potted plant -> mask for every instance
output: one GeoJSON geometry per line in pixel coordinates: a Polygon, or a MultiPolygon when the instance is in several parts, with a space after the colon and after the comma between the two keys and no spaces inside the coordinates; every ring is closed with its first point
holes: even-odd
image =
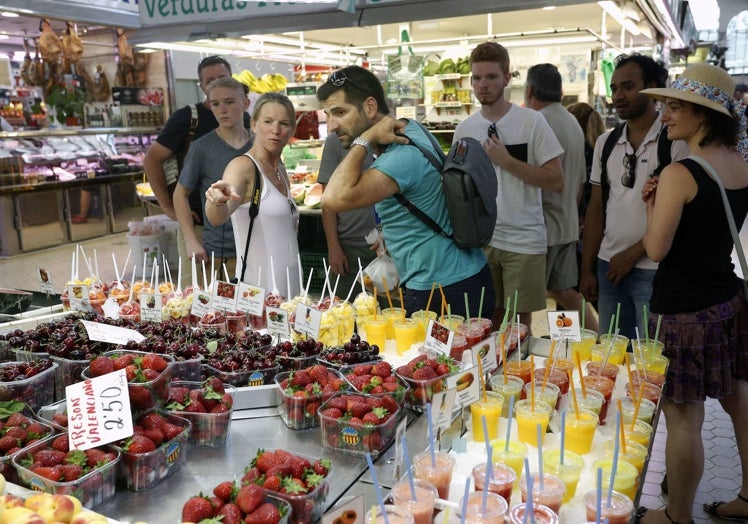
{"type": "Polygon", "coordinates": [[[83,90],[77,87],[73,87],[69,88],[64,85],[58,84],[49,89],[46,99],[46,104],[56,110],[56,119],[61,124],[69,126],[78,126],[84,113],[84,105],[87,99],[86,94],[83,90]]]}

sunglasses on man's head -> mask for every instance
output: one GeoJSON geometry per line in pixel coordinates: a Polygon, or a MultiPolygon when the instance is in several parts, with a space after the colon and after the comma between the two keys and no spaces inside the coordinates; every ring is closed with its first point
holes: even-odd
{"type": "Polygon", "coordinates": [[[635,183],[636,177],[636,169],[637,159],[635,153],[625,154],[623,157],[623,166],[625,170],[623,175],[621,177],[621,183],[624,187],[629,188],[633,188],[635,183]]]}
{"type": "Polygon", "coordinates": [[[344,73],[340,71],[334,71],[329,77],[329,82],[336,87],[342,87],[347,80],[351,85],[360,90],[365,90],[351,78],[344,73]]]}

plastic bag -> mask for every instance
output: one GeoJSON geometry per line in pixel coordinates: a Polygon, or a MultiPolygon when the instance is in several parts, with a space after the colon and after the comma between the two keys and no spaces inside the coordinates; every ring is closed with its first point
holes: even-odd
{"type": "Polygon", "coordinates": [[[396,289],[399,283],[399,275],[392,259],[387,255],[381,231],[374,229],[366,236],[366,241],[371,245],[375,244],[378,240],[377,251],[377,256],[364,270],[364,278],[365,286],[370,288],[374,285],[378,292],[382,293],[396,289]],[[384,283],[386,280],[386,287],[384,283]]]}

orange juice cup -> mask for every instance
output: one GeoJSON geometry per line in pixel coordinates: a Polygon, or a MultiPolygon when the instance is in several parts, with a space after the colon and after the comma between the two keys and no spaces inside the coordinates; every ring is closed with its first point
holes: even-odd
{"type": "Polygon", "coordinates": [[[535,381],[546,381],[546,383],[552,383],[559,387],[559,395],[567,395],[569,388],[568,372],[555,368],[548,370],[548,375],[546,379],[546,368],[535,369],[534,375],[535,381]]]}
{"type": "MultiPolygon", "coordinates": [[[[489,481],[488,491],[504,497],[508,505],[510,501],[514,484],[517,480],[517,476],[515,470],[507,464],[495,462],[492,465],[492,475],[489,481]]],[[[481,491],[485,489],[486,463],[482,463],[473,467],[472,473],[474,484],[476,491],[481,491]]]]}
{"type": "Polygon", "coordinates": [[[602,493],[601,516],[597,516],[597,490],[590,490],[584,494],[584,501],[587,521],[592,522],[602,522],[607,519],[608,524],[628,524],[633,516],[634,508],[633,502],[629,497],[613,490],[610,504],[607,503],[607,492],[602,493]]]}
{"type": "Polygon", "coordinates": [[[597,375],[588,375],[581,378],[587,391],[591,389],[597,391],[603,395],[604,401],[600,413],[599,419],[603,424],[607,416],[608,408],[615,384],[613,381],[606,377],[597,375]]]}
{"type": "Polygon", "coordinates": [[[516,418],[518,434],[518,439],[522,442],[537,446],[538,441],[537,436],[537,425],[541,423],[543,436],[547,430],[550,417],[553,410],[552,406],[536,398],[534,405],[530,399],[524,399],[515,403],[514,412],[516,418]]]}
{"type": "Polygon", "coordinates": [[[363,327],[366,341],[371,345],[377,345],[381,350],[385,350],[387,320],[380,316],[375,317],[371,316],[369,317],[365,317],[363,321],[363,327]]]}
{"type": "Polygon", "coordinates": [[[606,377],[610,379],[614,382],[616,381],[618,375],[619,369],[618,365],[610,363],[606,363],[605,367],[601,371],[601,362],[588,362],[586,365],[587,374],[592,375],[601,375],[606,377]]]}
{"type": "Polygon", "coordinates": [[[412,495],[409,479],[405,475],[391,488],[391,495],[396,507],[410,511],[413,517],[415,524],[431,524],[437,495],[437,490],[433,484],[420,478],[414,479],[415,495],[415,500],[412,495]]]}
{"type": "Polygon", "coordinates": [[[418,321],[407,318],[405,319],[398,319],[394,320],[393,324],[397,353],[401,355],[408,351],[412,346],[418,342],[420,333],[420,324],[418,321]]]}
{"type": "Polygon", "coordinates": [[[571,342],[572,358],[575,354],[579,354],[580,361],[590,360],[591,356],[591,348],[593,344],[597,343],[598,333],[592,330],[586,329],[581,332],[581,342],[571,342]]]}
{"type": "MultiPolygon", "coordinates": [[[[640,475],[641,474],[648,454],[648,449],[637,442],[636,442],[628,438],[625,441],[625,453],[622,444],[619,448],[619,458],[624,459],[636,468],[640,475]]],[[[614,451],[615,443],[614,439],[605,442],[603,446],[604,456],[612,459],[614,451]]]]}
{"type": "Polygon", "coordinates": [[[521,398],[524,382],[520,377],[509,375],[506,378],[507,380],[505,384],[503,373],[499,373],[491,377],[490,382],[492,391],[497,393],[504,397],[504,401],[502,411],[502,417],[507,418],[510,404],[510,400],[513,396],[515,403],[521,398]]]}
{"type": "Polygon", "coordinates": [[[420,310],[412,313],[411,318],[419,322],[421,327],[421,331],[419,336],[419,340],[425,341],[426,335],[426,331],[430,320],[437,320],[437,313],[433,311],[427,310],[420,310]]]}
{"type": "Polygon", "coordinates": [[[447,452],[439,451],[435,451],[436,465],[432,466],[432,461],[431,452],[427,450],[416,454],[413,458],[413,464],[415,477],[422,480],[428,481],[436,487],[440,499],[448,499],[450,486],[455,463],[456,459],[447,452]]]}
{"type": "MultiPolygon", "coordinates": [[[[538,504],[546,506],[558,515],[565,493],[565,483],[558,477],[549,473],[543,473],[542,491],[541,488],[540,478],[538,473],[532,473],[533,480],[532,485],[532,499],[534,504],[538,504]]],[[[523,503],[527,501],[527,480],[524,474],[520,480],[520,487],[521,499],[523,503]]]]}
{"type": "Polygon", "coordinates": [[[578,413],[571,411],[566,414],[565,421],[565,442],[566,448],[581,455],[585,455],[591,451],[595,433],[599,420],[598,415],[591,411],[580,409],[578,413]]]}
{"type": "Polygon", "coordinates": [[[664,344],[658,340],[639,338],[631,341],[633,347],[637,352],[639,349],[646,360],[653,356],[657,355],[657,356],[661,355],[664,348],[664,344]]]}
{"type": "Polygon", "coordinates": [[[484,511],[483,502],[484,496],[483,492],[473,492],[468,494],[467,503],[462,497],[459,504],[460,511],[465,508],[464,522],[474,524],[503,524],[505,515],[508,508],[508,504],[502,496],[490,492],[485,495],[486,502],[484,511]]]}
{"type": "Polygon", "coordinates": [[[539,504],[533,505],[534,518],[529,518],[525,519],[526,504],[522,503],[523,504],[517,504],[511,508],[508,517],[508,521],[512,524],[525,524],[533,522],[536,524],[559,524],[559,517],[554,511],[547,507],[539,504]]]}
{"type": "Polygon", "coordinates": [[[535,380],[534,383],[525,384],[523,390],[523,398],[529,399],[531,395],[531,388],[533,388],[534,386],[536,398],[551,405],[555,409],[557,409],[560,401],[560,394],[558,386],[550,382],[543,385],[541,380],[535,380]]]}
{"type": "Polygon", "coordinates": [[[505,363],[506,372],[508,375],[512,375],[520,377],[524,383],[528,383],[532,377],[532,362],[528,360],[516,360],[511,360],[505,363]]]}
{"type": "Polygon", "coordinates": [[[386,519],[379,505],[375,505],[368,511],[364,521],[368,524],[415,524],[415,522],[412,514],[409,510],[393,505],[384,505],[384,509],[386,513],[386,519]]]}
{"type": "MultiPolygon", "coordinates": [[[[617,471],[614,480],[613,487],[614,491],[618,491],[633,500],[635,499],[638,486],[639,471],[633,465],[619,456],[617,467],[617,471]]],[[[609,488],[613,459],[609,458],[604,458],[593,461],[593,471],[597,471],[599,467],[602,470],[602,485],[603,493],[607,494],[609,488]]]]}
{"type": "Polygon", "coordinates": [[[516,440],[510,440],[508,448],[504,439],[498,439],[490,442],[492,449],[492,458],[494,463],[501,463],[511,467],[516,473],[515,486],[517,485],[522,474],[524,466],[524,460],[527,455],[527,445],[516,440]]]}
{"type": "Polygon", "coordinates": [[[394,340],[394,321],[404,317],[405,313],[403,309],[399,307],[394,307],[390,308],[386,308],[382,310],[381,316],[387,320],[386,331],[386,338],[389,340],[394,340]]]}
{"type": "Polygon", "coordinates": [[[458,327],[463,324],[465,320],[464,316],[458,315],[444,315],[439,317],[438,323],[448,328],[453,331],[457,331],[458,327]]]}
{"type": "Polygon", "coordinates": [[[566,488],[563,503],[567,502],[575,496],[577,485],[585,465],[584,459],[579,455],[569,450],[565,450],[564,455],[564,463],[560,464],[560,449],[555,448],[553,449],[544,449],[542,457],[544,472],[552,474],[561,479],[564,483],[566,488]]]}
{"type": "Polygon", "coordinates": [[[497,393],[493,392],[486,392],[485,397],[482,394],[479,399],[470,405],[472,425],[473,440],[479,442],[486,442],[486,437],[483,430],[482,417],[485,417],[488,433],[488,441],[496,439],[498,435],[498,431],[499,421],[503,407],[504,401],[504,397],[497,393]]]}
{"type": "Polygon", "coordinates": [[[630,422],[625,425],[625,434],[627,439],[630,439],[648,448],[653,431],[652,425],[641,420],[637,420],[634,425],[633,430],[630,422]]]}

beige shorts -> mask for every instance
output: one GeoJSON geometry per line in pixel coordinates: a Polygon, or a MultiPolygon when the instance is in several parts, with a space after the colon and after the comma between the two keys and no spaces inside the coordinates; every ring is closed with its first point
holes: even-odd
{"type": "Polygon", "coordinates": [[[549,291],[559,291],[574,288],[578,283],[579,277],[577,259],[577,241],[571,243],[548,246],[548,251],[546,255],[546,286],[549,291]]]}
{"type": "Polygon", "coordinates": [[[517,313],[528,313],[546,309],[546,295],[545,274],[546,254],[530,255],[510,252],[488,246],[483,249],[487,258],[492,277],[496,298],[496,307],[506,308],[507,296],[513,300],[515,290],[518,290],[517,313]]]}

